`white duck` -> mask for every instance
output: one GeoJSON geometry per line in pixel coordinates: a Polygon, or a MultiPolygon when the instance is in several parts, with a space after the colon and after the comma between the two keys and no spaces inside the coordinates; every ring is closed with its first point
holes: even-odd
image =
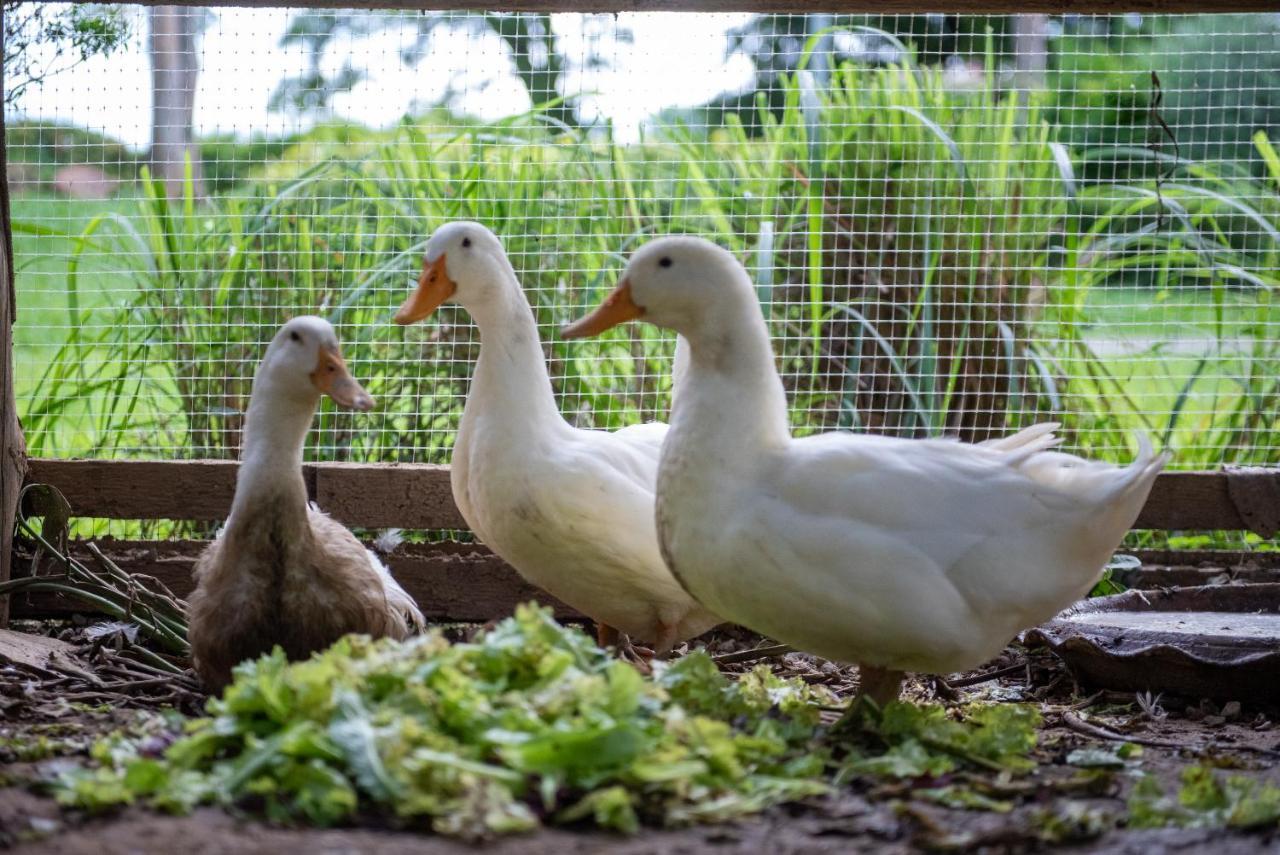
{"type": "Polygon", "coordinates": [[[406,325],[425,318],[446,301],[464,305],[477,324],[482,344],[451,459],[451,483],[456,503],[473,532],[526,579],[598,622],[601,644],[617,642],[616,630],[653,643],[656,655],[666,655],[677,642],[702,634],[721,621],[691,598],[664,567],[652,518],[658,457],[667,425],[652,423],[610,432],[577,429],[567,423],[557,408],[533,314],[499,239],[482,224],[458,221],[438,228],[429,239],[418,287],[396,314],[395,322],[406,325]]]}
{"type": "Polygon", "coordinates": [[[254,379],[232,509],[224,528],[200,557],[194,571],[198,585],[189,602],[189,636],[196,670],[211,691],[226,685],[236,664],[280,645],[291,659],[301,659],[351,632],[402,639],[425,623],[413,599],[396,583],[384,565],[345,528],[309,504],[301,469],[304,442],[322,393],[342,406],[368,412],[375,402],[347,372],[332,325],[318,317],[302,316],[285,323],[271,342],[254,379]]]}
{"type": "Polygon", "coordinates": [[[1167,455],[1154,455],[1144,436],[1136,461],[1125,469],[1051,451],[1055,425],[1037,425],[996,442],[976,446],[947,440],[906,440],[838,432],[794,440],[789,431],[786,402],[763,317],[747,273],[729,252],[699,238],[672,237],[655,240],[633,254],[618,288],[598,310],[564,330],[565,338],[586,337],[634,317],[674,330],[688,339],[692,361],[661,457],[656,506],[658,532],[668,564],[690,594],[722,617],[829,659],[860,663],[862,693],[881,703],[897,695],[904,671],[943,673],[974,667],[996,655],[1017,632],[1048,619],[1087,592],[1135,519],[1167,455]]]}

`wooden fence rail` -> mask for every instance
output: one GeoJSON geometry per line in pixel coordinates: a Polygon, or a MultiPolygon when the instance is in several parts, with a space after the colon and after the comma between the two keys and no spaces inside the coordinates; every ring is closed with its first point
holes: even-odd
{"type": "MultiPolygon", "coordinates": [[[[218,521],[224,519],[231,503],[238,463],[227,461],[112,461],[32,459],[28,480],[55,486],[66,496],[76,517],[218,521]]],[[[427,465],[320,463],[303,467],[309,495],[324,509],[348,525],[365,528],[466,529],[466,525],[452,500],[448,467],[427,465]]],[[[509,613],[517,603],[533,599],[549,604],[561,618],[582,616],[524,582],[508,565],[481,545],[449,542],[402,545],[384,560],[431,620],[481,622],[509,613]]],[[[1165,529],[1236,529],[1275,524],[1280,515],[1280,469],[1242,472],[1177,472],[1161,474],[1135,527],[1165,529]]],[[[191,572],[204,541],[123,541],[106,538],[95,542],[126,570],[155,577],[183,597],[192,590],[191,572]]],[[[14,597],[13,612],[23,617],[84,610],[83,605],[57,595],[31,594],[14,597]]],[[[92,565],[83,544],[72,543],[73,553],[92,565]]],[[[1188,581],[1220,572],[1187,570],[1188,581]]],[[[1219,556],[1214,566],[1234,563],[1219,556]]]]}
{"type": "MultiPolygon", "coordinates": [[[[560,618],[581,619],[582,615],[520,578],[505,562],[480,545],[456,543],[404,544],[382,559],[405,590],[414,598],[426,618],[432,621],[482,622],[511,613],[517,604],[535,600],[549,605],[560,618]]],[[[195,587],[192,572],[197,558],[208,542],[191,540],[165,541],[137,541],[100,538],[93,543],[125,571],[156,579],[180,597],[187,597],[195,587]]],[[[87,611],[85,603],[54,593],[17,594],[13,599],[14,616],[59,615],[87,611]]],[[[81,541],[71,543],[71,554],[92,568],[97,563],[81,541]]],[[[19,565],[19,575],[28,571],[19,565]]]]}
{"type": "MultiPolygon", "coordinates": [[[[55,485],[67,498],[76,516],[116,519],[153,519],[222,521],[230,508],[238,463],[230,461],[122,461],[31,459],[28,480],[55,485]]],[[[369,528],[463,529],[467,527],[453,501],[447,467],[434,465],[315,463],[303,467],[309,495],[326,511],[347,525],[369,528]]],[[[1232,488],[1233,479],[1261,479],[1271,490],[1252,491],[1264,504],[1280,494],[1280,469],[1261,472],[1162,472],[1134,528],[1181,530],[1230,530],[1259,528],[1258,519],[1274,518],[1277,508],[1247,507],[1243,492],[1232,488]]]]}

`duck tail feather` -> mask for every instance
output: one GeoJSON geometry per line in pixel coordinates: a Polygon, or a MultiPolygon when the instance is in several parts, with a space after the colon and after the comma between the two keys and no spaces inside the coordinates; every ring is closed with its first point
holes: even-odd
{"type": "Polygon", "coordinates": [[[1156,477],[1173,456],[1168,450],[1156,454],[1149,434],[1144,431],[1135,431],[1134,436],[1138,446],[1138,451],[1132,462],[1122,470],[1125,476],[1118,480],[1113,491],[1113,495],[1133,495],[1138,502],[1145,502],[1156,477]]]}
{"type": "Polygon", "coordinates": [[[1060,426],[1055,423],[1045,423],[1028,428],[1006,439],[1006,445],[995,446],[994,450],[1003,452],[1007,455],[1006,464],[1015,467],[1020,467],[1037,455],[1051,450],[1061,444],[1062,439],[1053,432],[1060,426]]]}

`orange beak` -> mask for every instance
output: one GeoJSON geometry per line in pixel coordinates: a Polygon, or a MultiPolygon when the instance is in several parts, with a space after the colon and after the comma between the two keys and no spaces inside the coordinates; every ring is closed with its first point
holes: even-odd
{"type": "Polygon", "coordinates": [[[326,394],[340,406],[364,412],[371,410],[375,404],[374,400],[350,374],[340,352],[336,349],[322,348],[316,368],[309,376],[313,384],[321,393],[326,394]]]}
{"type": "Polygon", "coordinates": [[[428,317],[446,300],[456,292],[456,284],[448,275],[446,265],[446,254],[442,253],[434,262],[424,261],[417,288],[403,303],[394,317],[395,324],[408,325],[428,317]]]}
{"type": "Polygon", "coordinates": [[[619,324],[642,317],[646,311],[634,303],[631,294],[630,283],[625,278],[597,309],[588,315],[562,329],[561,337],[565,339],[574,339],[595,336],[619,324]]]}

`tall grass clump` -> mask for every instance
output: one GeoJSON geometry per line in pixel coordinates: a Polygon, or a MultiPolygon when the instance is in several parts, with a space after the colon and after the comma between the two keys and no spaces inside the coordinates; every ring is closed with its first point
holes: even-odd
{"type": "MultiPolygon", "coordinates": [[[[349,365],[382,403],[376,415],[361,417],[358,432],[352,416],[324,408],[310,451],[312,458],[446,461],[479,342],[461,310],[444,308],[439,321],[406,334],[389,323],[392,310],[407,295],[431,230],[448,219],[477,218],[502,233],[550,343],[550,331],[609,287],[618,256],[618,229],[633,227],[638,203],[618,195],[626,169],[615,147],[548,132],[522,116],[489,129],[448,134],[409,125],[358,153],[297,166],[292,175],[200,203],[189,181],[184,198],[171,199],[146,175],[136,215],[96,218],[71,245],[67,281],[73,295],[84,255],[115,255],[135,285],[131,297],[111,310],[81,311],[71,299],[68,340],[45,374],[27,414],[36,452],[126,454],[167,449],[192,458],[235,457],[253,372],[266,343],[285,318],[304,312],[326,315],[338,326],[349,365]],[[99,412],[80,448],[56,448],[56,420],[89,400],[99,412]]],[[[659,376],[669,343],[604,343],[590,372],[580,370],[589,361],[568,354],[563,343],[549,344],[559,390],[584,423],[613,426],[658,414],[659,376]],[[611,378],[619,378],[626,394],[619,398],[611,378]]]]}
{"type": "MultiPolygon", "coordinates": [[[[252,376],[266,344],[284,319],[299,313],[322,311],[347,288],[348,266],[366,268],[385,262],[386,241],[350,212],[311,193],[325,170],[316,168],[281,186],[262,185],[242,195],[219,197],[211,208],[197,201],[190,179],[181,198],[172,199],[145,173],[135,216],[112,215],[89,223],[68,261],[68,289],[76,288],[76,271],[85,253],[113,253],[135,283],[132,294],[112,310],[81,311],[70,301],[70,334],[59,357],[50,365],[28,414],[34,436],[56,436],[56,418],[90,398],[102,416],[93,420],[85,451],[100,455],[164,449],[192,459],[236,456],[252,376]]],[[[326,413],[324,419],[331,429],[323,442],[332,457],[343,457],[351,441],[350,418],[326,413]]],[[[372,356],[359,338],[346,346],[349,360],[359,364],[372,356]]]]}
{"type": "Polygon", "coordinates": [[[673,135],[684,153],[687,193],[698,199],[700,229],[735,247],[753,264],[762,296],[771,306],[775,337],[783,346],[788,381],[805,428],[852,427],[910,436],[949,434],[980,441],[1045,404],[1043,376],[1027,347],[1028,307],[1042,299],[1050,249],[1067,197],[1049,129],[1040,119],[1038,99],[1025,104],[987,84],[974,92],[949,89],[939,70],[909,64],[875,69],[847,64],[834,72],[830,85],[820,89],[803,70],[786,81],[788,104],[779,119],[761,109],[759,138],[752,138],[736,123],[704,140],[687,131],[673,135]]]}
{"type": "MultiPolygon", "coordinates": [[[[1066,228],[1058,287],[1050,289],[1037,345],[1063,381],[1063,419],[1076,447],[1107,457],[1126,446],[1126,434],[1139,427],[1178,450],[1177,465],[1187,468],[1217,468],[1225,464],[1275,465],[1280,459],[1280,313],[1277,309],[1280,263],[1280,161],[1265,134],[1258,133],[1254,145],[1270,171],[1269,181],[1259,181],[1245,171],[1226,164],[1202,163],[1145,153],[1162,164],[1162,180],[1088,186],[1072,199],[1073,216],[1066,228]],[[1169,328],[1134,329],[1126,342],[1128,354],[1122,362],[1101,353],[1089,305],[1091,295],[1116,285],[1136,285],[1147,291],[1153,308],[1176,295],[1191,292],[1207,295],[1205,317],[1169,328]]],[[[1092,149],[1082,159],[1108,155],[1092,149]]]]}

